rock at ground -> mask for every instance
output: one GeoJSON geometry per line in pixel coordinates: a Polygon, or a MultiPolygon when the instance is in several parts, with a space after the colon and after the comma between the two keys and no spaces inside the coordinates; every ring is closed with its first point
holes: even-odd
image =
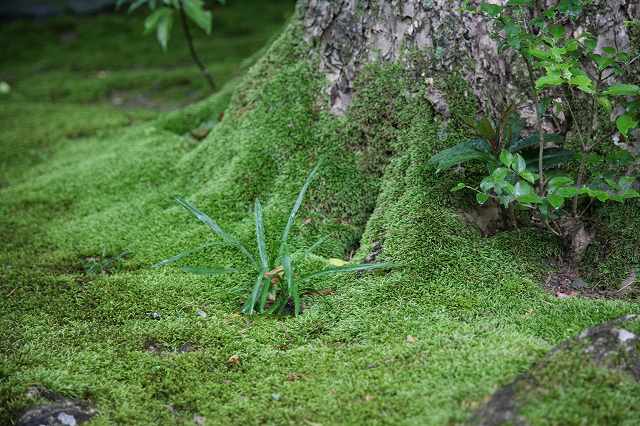
{"type": "Polygon", "coordinates": [[[528,393],[533,389],[540,389],[545,393],[547,385],[534,377],[536,372],[553,364],[559,354],[568,353],[582,360],[589,360],[599,367],[629,374],[635,381],[640,382],[640,336],[630,330],[640,322],[640,315],[629,315],[588,329],[555,347],[540,361],[532,366],[528,372],[518,377],[512,382],[496,391],[484,405],[474,413],[468,423],[474,425],[490,426],[499,425],[526,425],[530,423],[519,413],[524,399],[522,393],[528,393]]]}
{"type": "Polygon", "coordinates": [[[80,425],[86,422],[96,415],[96,410],[88,405],[88,403],[69,400],[60,400],[55,402],[34,407],[25,412],[18,420],[17,426],[75,426],[80,425]]]}

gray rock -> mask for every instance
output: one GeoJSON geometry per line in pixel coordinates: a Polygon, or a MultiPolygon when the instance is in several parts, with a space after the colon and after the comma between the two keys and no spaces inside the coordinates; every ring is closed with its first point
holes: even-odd
{"type": "Polygon", "coordinates": [[[519,400],[518,389],[527,389],[545,387],[544,383],[537,382],[533,376],[535,370],[553,362],[555,355],[561,352],[568,352],[580,354],[600,367],[624,372],[632,376],[636,381],[640,382],[640,337],[626,328],[633,323],[637,323],[640,319],[639,315],[629,315],[588,329],[574,337],[560,344],[550,351],[542,360],[531,367],[529,373],[522,374],[509,384],[496,391],[484,405],[474,413],[468,423],[474,425],[490,426],[507,424],[518,425],[528,425],[527,421],[519,413],[519,400]]]}
{"type": "Polygon", "coordinates": [[[26,411],[18,420],[17,426],[77,426],[88,421],[97,414],[96,410],[88,405],[87,403],[68,400],[64,400],[34,407],[26,411]]]}

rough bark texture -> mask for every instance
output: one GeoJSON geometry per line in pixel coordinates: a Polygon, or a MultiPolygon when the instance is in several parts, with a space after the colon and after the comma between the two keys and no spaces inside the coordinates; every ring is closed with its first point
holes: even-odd
{"type": "MultiPolygon", "coordinates": [[[[457,72],[467,81],[484,108],[494,112],[501,109],[507,100],[517,99],[518,93],[522,93],[517,77],[523,74],[512,67],[520,61],[513,60],[513,54],[498,53],[496,43],[490,38],[490,28],[481,16],[461,11],[461,0],[301,0],[300,7],[307,40],[320,55],[320,68],[328,77],[332,112],[342,114],[351,102],[354,80],[362,66],[373,61],[396,61],[407,60],[407,66],[411,66],[405,53],[418,51],[427,59],[428,69],[422,70],[426,79],[441,73],[457,72]]],[[[597,0],[588,9],[587,18],[572,30],[580,31],[585,28],[600,35],[600,46],[614,45],[620,48],[629,47],[629,35],[623,21],[640,17],[640,0],[597,0]]],[[[435,88],[429,95],[437,110],[446,114],[447,105],[435,88]]],[[[494,0],[493,3],[503,3],[507,0],[494,0]]]]}

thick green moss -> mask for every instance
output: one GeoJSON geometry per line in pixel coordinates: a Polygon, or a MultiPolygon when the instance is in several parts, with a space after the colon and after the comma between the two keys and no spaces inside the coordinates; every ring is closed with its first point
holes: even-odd
{"type": "MultiPolygon", "coordinates": [[[[226,90],[189,109],[126,127],[121,122],[101,121],[91,128],[109,128],[74,140],[60,134],[45,161],[7,164],[8,186],[1,189],[0,220],[3,249],[0,253],[0,331],[0,421],[7,423],[32,402],[24,393],[35,382],[68,396],[94,400],[100,413],[93,424],[188,424],[196,413],[214,423],[435,424],[464,422],[472,408],[497,386],[508,381],[556,343],[587,326],[636,309],[631,303],[574,299],[558,301],[543,293],[535,279],[543,266],[539,256],[555,248],[532,232],[521,231],[486,240],[460,221],[448,191],[456,177],[436,177],[424,165],[430,154],[464,137],[454,123],[440,123],[421,94],[424,89],[395,65],[367,67],[357,85],[354,106],[345,118],[327,115],[318,96],[324,83],[309,60],[296,27],[292,24],[230,93],[226,90]],[[321,159],[324,165],[302,209],[292,243],[296,259],[321,236],[330,236],[317,252],[325,257],[343,257],[361,242],[357,257],[364,257],[377,240],[385,247],[379,258],[403,263],[404,267],[388,274],[338,276],[312,283],[316,289],[332,288],[333,296],[306,296],[304,316],[284,319],[243,317],[237,314],[254,275],[237,253],[216,245],[190,258],[189,265],[235,265],[241,273],[209,279],[181,273],[176,267],[153,271],[148,265],[212,238],[205,227],[171,201],[174,195],[186,196],[249,245],[255,245],[251,211],[255,196],[264,202],[268,239],[275,242],[306,173],[321,159]],[[127,249],[131,254],[120,273],[89,279],[81,274],[81,258],[101,253],[103,248],[114,254],[127,249]],[[206,121],[216,122],[208,136],[198,143],[184,133],[206,121]],[[188,342],[196,350],[182,354],[177,350],[188,342]],[[241,358],[238,367],[226,363],[233,354],[241,358]],[[207,319],[196,316],[198,308],[207,312],[207,319]],[[147,315],[157,311],[159,321],[147,315]]],[[[14,133],[36,148],[41,142],[20,131],[24,115],[1,114],[14,133]]],[[[322,257],[296,263],[301,271],[323,264],[322,257]]],[[[576,392],[597,393],[588,380],[575,383],[576,392]]],[[[25,155],[26,150],[16,149],[16,158],[25,155]]],[[[533,423],[542,414],[532,410],[533,423]]],[[[2,143],[3,150],[16,140],[2,143]]]]}

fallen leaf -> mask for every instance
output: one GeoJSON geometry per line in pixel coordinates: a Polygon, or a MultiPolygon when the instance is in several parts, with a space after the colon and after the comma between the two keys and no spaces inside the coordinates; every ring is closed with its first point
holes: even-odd
{"type": "Polygon", "coordinates": [[[238,366],[240,363],[240,357],[237,355],[233,355],[227,360],[227,364],[232,367],[238,366]]]}
{"type": "Polygon", "coordinates": [[[288,374],[287,379],[290,382],[294,382],[302,379],[303,377],[302,375],[298,373],[293,372],[288,374]]]}
{"type": "Polygon", "coordinates": [[[333,258],[331,258],[326,262],[333,266],[337,267],[341,267],[348,264],[348,262],[341,259],[333,258]]]}
{"type": "Polygon", "coordinates": [[[407,335],[406,340],[406,342],[411,344],[416,343],[417,340],[416,337],[409,335],[407,335]]]}
{"type": "Polygon", "coordinates": [[[577,294],[575,291],[563,292],[558,291],[555,294],[558,299],[563,299],[572,297],[576,295],[577,294]]]}
{"type": "Polygon", "coordinates": [[[364,396],[364,400],[368,402],[369,402],[376,398],[375,397],[371,395],[368,394],[364,396]]]}
{"type": "Polygon", "coordinates": [[[312,221],[312,219],[308,217],[304,219],[303,222],[304,225],[309,225],[312,221]]]}
{"type": "Polygon", "coordinates": [[[206,419],[204,416],[198,415],[194,415],[193,418],[194,423],[198,426],[204,426],[206,423],[206,419]]]}

